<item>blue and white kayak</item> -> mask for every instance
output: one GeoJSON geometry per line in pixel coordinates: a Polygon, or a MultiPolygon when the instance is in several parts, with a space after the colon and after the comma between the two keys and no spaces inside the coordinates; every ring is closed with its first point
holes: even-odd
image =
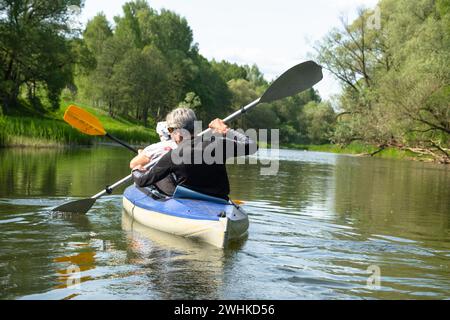
{"type": "Polygon", "coordinates": [[[135,221],[147,227],[180,236],[199,240],[220,248],[224,248],[231,241],[239,239],[243,237],[247,234],[249,223],[248,216],[242,208],[231,202],[199,193],[179,186],[176,191],[173,197],[166,199],[155,199],[149,195],[147,189],[139,188],[133,185],[126,189],[123,196],[123,206],[127,214],[135,221]]]}

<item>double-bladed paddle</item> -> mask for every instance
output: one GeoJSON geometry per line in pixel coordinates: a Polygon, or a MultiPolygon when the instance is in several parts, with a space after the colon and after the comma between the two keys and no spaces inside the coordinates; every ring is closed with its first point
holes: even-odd
{"type": "MultiPolygon", "coordinates": [[[[322,67],[312,61],[308,61],[295,66],[284,73],[276,80],[272,83],[263,95],[263,96],[224,119],[224,122],[228,123],[262,103],[268,103],[288,97],[304,91],[312,87],[323,79],[322,67]]],[[[69,202],[53,209],[53,211],[72,213],[84,213],[88,212],[95,202],[99,198],[106,194],[111,194],[114,189],[131,180],[132,176],[129,175],[106,189],[90,198],[86,199],[69,202]]],[[[130,149],[136,152],[133,148],[127,145],[121,141],[108,135],[101,125],[99,120],[94,127],[94,132],[103,133],[98,135],[103,135],[109,137],[130,149]],[[104,130],[98,130],[99,127],[104,130]]],[[[86,121],[81,121],[76,117],[72,123],[77,124],[76,129],[86,125],[86,121]]],[[[210,131],[210,128],[197,135],[200,136],[210,131]]],[[[92,128],[87,127],[85,133],[91,132],[92,128]]],[[[75,113],[70,113],[78,115],[81,114],[78,109],[75,113]]],[[[149,168],[153,163],[147,165],[149,168]]],[[[92,121],[87,123],[92,125],[92,121]]],[[[87,119],[85,116],[81,119],[87,119]]]]}

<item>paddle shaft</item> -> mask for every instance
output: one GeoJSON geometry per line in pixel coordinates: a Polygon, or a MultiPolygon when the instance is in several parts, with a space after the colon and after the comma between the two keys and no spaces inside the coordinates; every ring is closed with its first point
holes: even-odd
{"type": "MultiPolygon", "coordinates": [[[[224,122],[228,124],[229,123],[241,115],[246,113],[259,104],[260,104],[261,98],[259,98],[256,100],[244,107],[232,114],[223,120],[224,122]]],[[[211,131],[211,129],[209,128],[196,135],[199,137],[211,131]]]]}
{"type": "Polygon", "coordinates": [[[118,181],[112,185],[107,187],[106,189],[91,197],[93,199],[97,199],[105,195],[107,195],[111,194],[114,190],[116,188],[132,180],[132,176],[131,174],[126,177],[118,181]]]}
{"type": "Polygon", "coordinates": [[[105,136],[118,143],[123,146],[127,148],[131,151],[137,154],[139,152],[136,149],[124,142],[113,136],[108,133],[106,133],[105,136]]]}

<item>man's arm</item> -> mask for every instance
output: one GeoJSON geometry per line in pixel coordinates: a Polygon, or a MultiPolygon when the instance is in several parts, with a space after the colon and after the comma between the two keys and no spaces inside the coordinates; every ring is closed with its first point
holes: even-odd
{"type": "Polygon", "coordinates": [[[133,169],[139,166],[144,166],[150,163],[151,159],[144,154],[143,150],[139,150],[139,155],[138,155],[130,161],[130,169],[133,169]]]}
{"type": "Polygon", "coordinates": [[[142,187],[146,187],[150,186],[159,181],[163,179],[171,173],[172,169],[171,152],[169,152],[160,159],[151,170],[143,171],[137,169],[133,170],[132,175],[134,181],[137,186],[142,187]]]}
{"type": "Polygon", "coordinates": [[[256,141],[240,132],[232,129],[229,129],[227,133],[224,138],[226,153],[227,151],[227,158],[232,157],[238,157],[251,155],[257,152],[259,147],[256,141]]]}
{"type": "Polygon", "coordinates": [[[228,127],[222,119],[216,119],[210,123],[209,127],[217,134],[221,134],[223,138],[216,140],[217,147],[221,147],[224,152],[224,157],[225,159],[233,157],[237,157],[250,155],[256,153],[258,150],[258,146],[256,141],[245,135],[228,127]]]}

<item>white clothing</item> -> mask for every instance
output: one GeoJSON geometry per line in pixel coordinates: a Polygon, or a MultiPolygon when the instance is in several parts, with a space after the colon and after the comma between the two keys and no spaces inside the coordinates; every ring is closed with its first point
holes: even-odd
{"type": "Polygon", "coordinates": [[[177,144],[174,141],[170,140],[168,141],[164,141],[157,143],[151,145],[145,148],[142,153],[144,155],[150,159],[151,163],[155,164],[157,162],[168,152],[172,150],[177,148],[177,144]]]}

